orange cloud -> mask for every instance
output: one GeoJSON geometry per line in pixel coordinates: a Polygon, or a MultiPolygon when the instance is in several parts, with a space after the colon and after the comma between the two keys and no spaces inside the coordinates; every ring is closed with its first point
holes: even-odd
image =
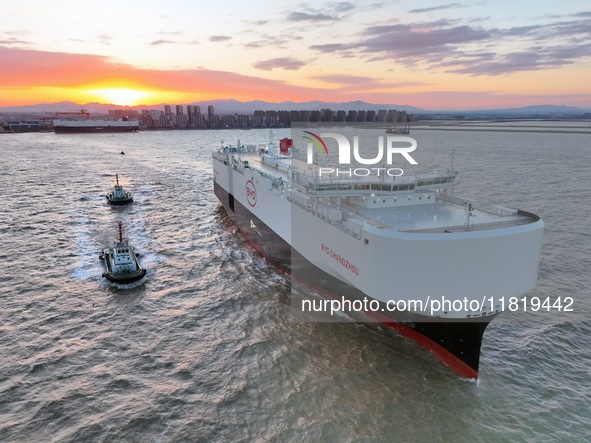
{"type": "MultiPolygon", "coordinates": [[[[81,89],[87,90],[102,87],[121,87],[134,88],[152,92],[184,94],[188,100],[211,98],[234,98],[240,100],[252,100],[257,99],[271,101],[316,99],[321,95],[326,99],[331,95],[325,90],[288,85],[283,82],[229,72],[203,69],[185,70],[163,70],[141,69],[129,65],[112,62],[108,57],[84,54],[75,54],[8,48],[0,46],[0,57],[3,61],[3,68],[0,72],[0,89],[29,88],[72,88],[72,93],[81,89]]],[[[156,95],[152,103],[161,102],[156,95]]]]}
{"type": "Polygon", "coordinates": [[[0,73],[0,87],[7,87],[11,88],[18,87],[45,86],[75,86],[87,83],[97,82],[107,77],[113,77],[122,76],[128,72],[127,66],[109,63],[107,58],[102,56],[41,51],[10,48],[0,46],[0,57],[3,61],[0,73]]]}
{"type": "Polygon", "coordinates": [[[85,103],[92,101],[110,101],[109,96],[118,95],[122,104],[190,103],[196,101],[219,99],[234,99],[242,101],[259,100],[271,102],[292,101],[299,102],[317,100],[328,102],[343,102],[359,100],[392,105],[408,105],[431,109],[478,109],[496,107],[522,106],[536,104],[567,104],[587,108],[590,98],[589,94],[545,89],[538,94],[537,89],[513,95],[503,88],[502,92],[492,88],[488,91],[460,90],[463,85],[455,84],[447,90],[421,81],[385,83],[369,76],[333,74],[312,75],[308,78],[302,77],[297,80],[304,86],[292,85],[283,81],[244,75],[238,73],[205,69],[166,70],[142,69],[123,63],[116,63],[106,56],[53,52],[11,48],[0,46],[0,58],[2,65],[0,72],[0,106],[25,105],[47,102],[70,101],[85,103]],[[306,82],[318,84],[320,79],[327,87],[305,87],[306,82]],[[132,97],[138,98],[132,103],[132,97]]]}

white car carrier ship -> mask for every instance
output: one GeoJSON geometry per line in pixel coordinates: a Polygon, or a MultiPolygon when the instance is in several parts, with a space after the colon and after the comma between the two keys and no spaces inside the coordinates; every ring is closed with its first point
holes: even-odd
{"type": "Polygon", "coordinates": [[[524,211],[501,208],[491,212],[478,209],[469,201],[453,196],[450,192],[458,173],[453,171],[392,177],[361,177],[319,173],[317,165],[292,158],[287,149],[292,141],[284,138],[281,149],[246,146],[224,146],[213,153],[214,189],[216,195],[247,241],[271,263],[334,299],[365,300],[381,308],[368,310],[364,314],[413,339],[426,349],[433,351],[441,361],[466,378],[477,378],[482,338],[486,327],[503,308],[509,298],[520,296],[536,286],[544,224],[538,216],[524,211]],[[396,300],[408,300],[406,311],[391,311],[391,305],[396,300]]]}
{"type": "Polygon", "coordinates": [[[138,120],[125,117],[118,120],[90,119],[90,113],[83,109],[75,112],[56,112],[56,119],[53,120],[53,128],[56,133],[102,133],[125,132],[136,132],[140,129],[138,120]]]}

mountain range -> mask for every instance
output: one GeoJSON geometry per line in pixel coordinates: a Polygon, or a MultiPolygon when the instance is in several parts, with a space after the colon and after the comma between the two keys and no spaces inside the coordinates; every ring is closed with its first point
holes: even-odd
{"type": "MultiPolygon", "coordinates": [[[[434,111],[406,105],[389,104],[376,104],[360,101],[342,102],[344,103],[315,101],[299,102],[288,101],[275,103],[260,101],[252,101],[242,102],[235,100],[206,100],[182,105],[185,109],[187,105],[201,106],[201,113],[207,113],[207,106],[214,106],[215,114],[252,114],[258,110],[266,111],[271,110],[275,111],[296,110],[319,110],[327,108],[336,111],[342,110],[346,111],[351,110],[377,111],[381,109],[394,109],[406,112],[410,114],[457,114],[478,115],[482,114],[495,115],[499,114],[508,115],[512,114],[517,115],[559,115],[570,114],[579,115],[590,111],[572,106],[548,105],[540,105],[515,108],[474,110],[440,110],[434,111]]],[[[0,113],[48,113],[74,111],[84,108],[91,113],[107,113],[111,109],[152,110],[163,110],[166,104],[153,105],[123,106],[93,102],[82,104],[66,101],[22,106],[0,107],[0,113]]]]}

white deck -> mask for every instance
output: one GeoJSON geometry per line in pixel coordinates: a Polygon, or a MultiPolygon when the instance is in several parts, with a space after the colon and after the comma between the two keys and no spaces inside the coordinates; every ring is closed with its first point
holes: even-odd
{"type": "MultiPolygon", "coordinates": [[[[471,215],[469,217],[468,205],[446,201],[436,198],[435,192],[421,191],[415,193],[411,192],[407,194],[397,194],[400,201],[407,196],[430,195],[433,201],[427,204],[410,204],[405,206],[378,208],[367,208],[354,204],[348,204],[347,196],[342,196],[343,208],[366,219],[374,220],[384,228],[390,228],[399,231],[444,232],[454,232],[466,230],[472,230],[493,229],[530,223],[532,219],[526,215],[500,210],[496,213],[473,208],[471,215]]],[[[264,163],[257,153],[242,153],[240,157],[242,161],[247,160],[249,167],[273,178],[281,178],[289,183],[289,178],[287,173],[290,163],[290,159],[280,158],[276,159],[278,167],[264,163]]],[[[384,196],[377,195],[372,199],[379,199],[384,196]]]]}
{"type": "Polygon", "coordinates": [[[527,223],[528,218],[520,215],[512,215],[502,216],[474,209],[468,223],[468,211],[465,207],[439,200],[431,204],[406,206],[395,208],[377,208],[373,209],[359,208],[359,213],[366,217],[374,219],[385,225],[400,231],[431,230],[454,227],[459,228],[466,228],[471,227],[477,230],[478,226],[492,228],[491,224],[501,223],[503,227],[508,224],[512,225],[516,224],[527,223]]]}

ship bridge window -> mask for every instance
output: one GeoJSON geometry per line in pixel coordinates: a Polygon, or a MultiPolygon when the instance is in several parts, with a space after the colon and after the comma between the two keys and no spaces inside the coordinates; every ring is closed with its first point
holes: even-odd
{"type": "Polygon", "coordinates": [[[390,185],[381,185],[381,189],[382,191],[386,191],[390,192],[392,190],[392,186],[390,185]]]}
{"type": "Polygon", "coordinates": [[[313,189],[317,191],[346,191],[352,188],[347,184],[339,184],[341,185],[333,184],[317,184],[313,186],[313,189]]]}

